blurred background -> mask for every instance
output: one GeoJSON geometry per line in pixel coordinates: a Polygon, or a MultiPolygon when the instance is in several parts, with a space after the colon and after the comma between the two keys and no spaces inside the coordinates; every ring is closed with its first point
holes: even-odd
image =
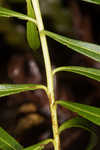
{"type": "MultiPolygon", "coordinates": [[[[45,69],[42,55],[41,48],[36,51],[32,50],[28,45],[26,37],[26,22],[15,18],[0,18],[0,83],[33,83],[46,84],[45,69]]],[[[40,90],[32,92],[27,92],[23,93],[2,98],[0,98],[0,125],[25,147],[32,145],[38,142],[47,138],[52,137],[51,121],[47,96],[43,91],[40,90]]],[[[76,39],[95,43],[100,44],[100,6],[95,5],[78,0],[40,0],[41,10],[45,27],[45,29],[76,39]]],[[[95,106],[100,107],[100,86],[99,82],[87,78],[73,73],[58,73],[55,77],[54,83],[55,87],[55,95],[56,99],[60,99],[78,102],[95,106]]],[[[100,63],[96,62],[89,58],[72,51],[72,50],[48,38],[48,42],[51,60],[53,68],[64,65],[73,65],[89,67],[100,68],[100,63]]],[[[68,129],[61,134],[61,142],[62,150],[73,150],[77,149],[82,150],[86,149],[89,141],[90,134],[81,129],[77,128],[71,128],[73,129],[68,129]]],[[[26,4],[25,0],[0,0],[0,6],[4,7],[26,14],[26,4]]],[[[78,115],[61,107],[58,107],[58,115],[59,125],[66,121],[78,115]]],[[[97,145],[93,150],[99,150],[100,146],[100,128],[96,126],[97,132],[98,137],[99,137],[97,145]]],[[[46,146],[45,150],[54,150],[51,144],[46,146]]]]}

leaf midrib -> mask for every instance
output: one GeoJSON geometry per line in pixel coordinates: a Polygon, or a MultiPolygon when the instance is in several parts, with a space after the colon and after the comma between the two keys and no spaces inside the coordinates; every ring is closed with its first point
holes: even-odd
{"type": "MultiPolygon", "coordinates": [[[[95,114],[94,116],[94,113],[93,113],[89,111],[83,110],[85,109],[80,109],[80,108],[72,105],[73,104],[67,104],[69,103],[66,104],[64,101],[65,105],[70,105],[72,106],[70,107],[74,108],[80,111],[80,112],[77,112],[80,113],[81,112],[84,113],[84,112],[95,117],[100,118],[100,115],[95,114]]],[[[59,105],[59,102],[58,103],[59,105]]],[[[91,105],[91,107],[92,107],[92,106],[91,105]]]]}
{"type": "Polygon", "coordinates": [[[14,150],[16,150],[14,147],[4,140],[0,137],[1,141],[10,147],[14,150]]]}
{"type": "MultiPolygon", "coordinates": [[[[86,71],[82,70],[82,71],[79,70],[76,68],[77,70],[75,70],[74,66],[72,66],[72,68],[71,67],[67,67],[68,66],[60,67],[55,69],[55,72],[59,72],[59,71],[66,71],[66,70],[69,70],[72,69],[73,71],[80,71],[80,72],[90,73],[90,74],[93,74],[99,77],[100,76],[95,73],[96,72],[88,71],[88,70],[85,70],[86,71]],[[62,69],[62,70],[59,70],[62,69]],[[65,67],[65,68],[64,67],[65,67]],[[57,70],[58,69],[58,70],[57,70]],[[92,73],[91,72],[92,72],[92,73]]],[[[83,68],[80,68],[80,69],[83,69],[83,68]]],[[[89,68],[92,69],[92,68],[89,68]]],[[[98,71],[99,71],[99,68],[98,71]]],[[[86,69],[84,68],[84,69],[86,69]]],[[[88,69],[88,68],[87,69],[88,69]]]]}
{"type": "MultiPolygon", "coordinates": [[[[96,53],[96,54],[100,54],[100,52],[96,50],[95,50],[95,52],[94,52],[94,50],[91,48],[91,50],[85,47],[82,46],[80,47],[80,46],[78,46],[76,43],[72,44],[72,42],[70,40],[72,40],[78,42],[75,40],[74,39],[70,39],[61,35],[62,39],[59,37],[56,38],[56,36],[59,36],[59,35],[55,35],[56,33],[53,34],[52,32],[50,33],[49,31],[46,31],[47,35],[50,36],[52,38],[52,36],[50,34],[52,34],[54,38],[55,37],[56,40],[58,39],[64,42],[65,45],[67,43],[73,46],[74,45],[74,46],[77,46],[78,48],[82,48],[89,51],[89,52],[96,53]],[[66,40],[64,38],[66,38],[66,40]],[[92,51],[91,51],[92,50],[92,51]]],[[[93,44],[93,43],[87,43],[87,44],[93,44]]],[[[79,42],[82,42],[82,41],[79,41],[79,42]]],[[[95,45],[95,44],[94,44],[95,45]]]]}
{"type": "MultiPolygon", "coordinates": [[[[78,46],[75,42],[74,44],[70,41],[68,40],[70,39],[65,38],[67,39],[67,43],[66,41],[64,38],[63,40],[65,44],[68,43],[69,44],[73,46],[73,45],[77,47],[82,49],[87,50],[92,53],[100,54],[100,52],[96,50],[95,49],[95,53],[94,51],[91,47],[91,50],[88,48],[81,46],[82,47],[78,46]]],[[[81,42],[83,41],[78,41],[81,42]]],[[[90,43],[86,43],[89,44],[90,44],[90,43]]],[[[60,38],[59,40],[61,40],[60,38]]],[[[73,38],[72,40],[74,40],[73,38]]],[[[76,42],[77,42],[77,41],[76,40],[76,42]]],[[[92,44],[93,43],[91,43],[91,44],[92,44]]]]}

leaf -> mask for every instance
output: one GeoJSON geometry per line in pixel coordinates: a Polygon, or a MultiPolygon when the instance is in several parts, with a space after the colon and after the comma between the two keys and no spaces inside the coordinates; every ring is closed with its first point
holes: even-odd
{"type": "Polygon", "coordinates": [[[84,67],[80,67],[76,66],[78,67],[74,66],[66,66],[62,67],[59,67],[55,69],[54,68],[53,74],[55,74],[57,72],[62,71],[73,72],[78,74],[83,75],[92,79],[94,79],[98,81],[100,81],[100,69],[88,68],[84,67]]]}
{"type": "Polygon", "coordinates": [[[0,97],[6,96],[19,93],[31,90],[43,89],[46,90],[46,87],[42,85],[30,84],[0,84],[0,97]]]}
{"type": "Polygon", "coordinates": [[[44,149],[45,145],[46,145],[51,142],[53,142],[53,140],[52,139],[49,139],[45,140],[39,143],[32,146],[30,146],[26,148],[22,149],[25,150],[40,150],[44,149]]]}
{"type": "Polygon", "coordinates": [[[95,133],[95,131],[91,123],[92,122],[90,122],[87,120],[83,118],[79,117],[75,117],[75,118],[69,120],[63,123],[59,128],[59,133],[60,133],[66,129],[74,127],[82,128],[92,133],[92,132],[95,133]]]}
{"type": "MultiPolygon", "coordinates": [[[[33,49],[38,49],[40,46],[40,41],[38,32],[37,27],[37,26],[30,21],[28,21],[27,24],[27,40],[29,44],[29,46],[33,49]]],[[[35,19],[35,16],[34,11],[32,7],[31,0],[26,0],[27,4],[27,15],[30,17],[35,19]]]]}
{"type": "Polygon", "coordinates": [[[0,129],[0,149],[5,150],[22,150],[23,148],[16,140],[5,131],[1,128],[0,129]]]}
{"type": "Polygon", "coordinates": [[[85,118],[86,119],[90,120],[91,122],[95,123],[95,124],[100,126],[100,108],[95,107],[83,104],[75,103],[67,101],[58,101],[55,103],[59,104],[64,107],[72,111],[77,113],[79,115],[85,118]]]}
{"type": "Polygon", "coordinates": [[[96,146],[97,142],[97,137],[95,133],[95,135],[91,134],[90,140],[86,149],[87,150],[91,150],[96,146]]]}
{"type": "Polygon", "coordinates": [[[28,16],[15,11],[7,9],[7,8],[0,7],[0,16],[3,17],[16,17],[23,20],[28,20],[36,24],[36,20],[30,17],[28,17],[28,16]]]}
{"type": "Polygon", "coordinates": [[[92,3],[97,4],[99,4],[100,6],[100,0],[83,0],[83,1],[92,3]]]}
{"type": "Polygon", "coordinates": [[[59,133],[60,133],[66,129],[74,127],[76,127],[84,129],[91,133],[90,141],[86,150],[92,150],[96,145],[97,141],[97,137],[95,131],[95,130],[92,125],[91,122],[88,121],[88,120],[78,117],[76,117],[63,123],[59,128],[59,133]]]}
{"type": "Polygon", "coordinates": [[[99,62],[100,62],[100,46],[95,44],[90,43],[77,40],[76,40],[62,36],[48,31],[41,31],[43,32],[48,36],[60,43],[70,48],[75,51],[91,58],[99,62]]]}

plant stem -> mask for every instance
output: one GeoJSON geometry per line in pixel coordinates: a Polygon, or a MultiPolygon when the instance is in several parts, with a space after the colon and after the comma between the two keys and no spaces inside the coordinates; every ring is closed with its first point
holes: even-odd
{"type": "Polygon", "coordinates": [[[51,65],[49,53],[48,48],[46,37],[44,33],[40,31],[43,31],[44,29],[44,27],[41,14],[40,9],[39,3],[38,0],[32,0],[32,2],[36,18],[37,22],[38,29],[39,31],[40,37],[42,48],[44,60],[46,73],[47,81],[47,86],[48,92],[47,92],[49,100],[50,106],[51,115],[52,123],[53,132],[54,140],[54,146],[55,150],[60,150],[60,142],[59,135],[58,126],[57,115],[57,111],[55,101],[54,93],[53,78],[52,70],[51,65]]]}

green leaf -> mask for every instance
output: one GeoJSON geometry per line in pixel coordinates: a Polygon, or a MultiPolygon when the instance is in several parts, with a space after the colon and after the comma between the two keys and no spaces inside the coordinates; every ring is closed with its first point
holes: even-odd
{"type": "Polygon", "coordinates": [[[36,24],[36,20],[30,17],[28,17],[28,16],[15,11],[7,9],[7,8],[0,7],[0,16],[3,17],[16,17],[23,20],[28,20],[36,24]]]}
{"type": "Polygon", "coordinates": [[[0,129],[0,149],[5,150],[22,150],[23,148],[18,142],[5,131],[1,128],[0,129]]]}
{"type": "Polygon", "coordinates": [[[100,0],[83,0],[83,1],[92,3],[97,4],[99,4],[100,6],[100,0]]]}
{"type": "Polygon", "coordinates": [[[41,31],[43,32],[48,36],[60,43],[70,48],[75,51],[91,58],[99,62],[100,62],[100,47],[99,45],[93,44],[86,42],[81,42],[83,41],[76,40],[62,36],[48,31],[41,31]]]}
{"type": "Polygon", "coordinates": [[[0,84],[0,97],[6,96],[19,93],[27,91],[32,90],[42,89],[46,91],[46,87],[42,85],[30,84],[0,84]]]}
{"type": "MultiPolygon", "coordinates": [[[[40,41],[38,32],[37,27],[37,26],[30,21],[28,21],[27,24],[27,40],[29,44],[30,47],[35,50],[36,48],[37,50],[40,46],[40,41]]],[[[27,4],[27,15],[30,17],[35,19],[34,9],[32,7],[31,0],[26,0],[27,4]]]]}
{"type": "Polygon", "coordinates": [[[91,133],[90,141],[86,150],[91,150],[96,146],[97,142],[97,137],[95,131],[95,127],[94,129],[92,124],[90,124],[92,123],[87,120],[83,118],[77,117],[76,117],[63,123],[59,128],[59,133],[60,133],[66,129],[74,127],[76,127],[84,129],[91,133]]]}
{"type": "Polygon", "coordinates": [[[79,117],[74,117],[76,118],[73,118],[64,122],[59,128],[59,133],[60,133],[66,129],[74,127],[82,128],[92,133],[95,133],[95,130],[92,125],[91,122],[83,118],[79,117]]]}
{"type": "Polygon", "coordinates": [[[85,118],[86,119],[90,120],[91,122],[95,123],[95,124],[100,126],[100,108],[95,107],[83,104],[75,103],[67,101],[56,101],[57,104],[59,104],[64,107],[72,111],[77,113],[79,115],[85,118]]]}
{"type": "Polygon", "coordinates": [[[26,148],[22,149],[25,150],[40,150],[44,149],[45,145],[46,145],[51,142],[53,143],[53,140],[52,139],[49,139],[45,140],[39,143],[32,146],[30,146],[26,148]]]}
{"type": "Polygon", "coordinates": [[[84,67],[80,67],[76,66],[78,67],[74,66],[66,66],[62,67],[59,67],[55,69],[54,68],[53,74],[55,74],[57,72],[62,71],[73,72],[78,74],[83,75],[92,79],[94,79],[98,81],[100,81],[100,69],[88,68],[84,67]]]}

